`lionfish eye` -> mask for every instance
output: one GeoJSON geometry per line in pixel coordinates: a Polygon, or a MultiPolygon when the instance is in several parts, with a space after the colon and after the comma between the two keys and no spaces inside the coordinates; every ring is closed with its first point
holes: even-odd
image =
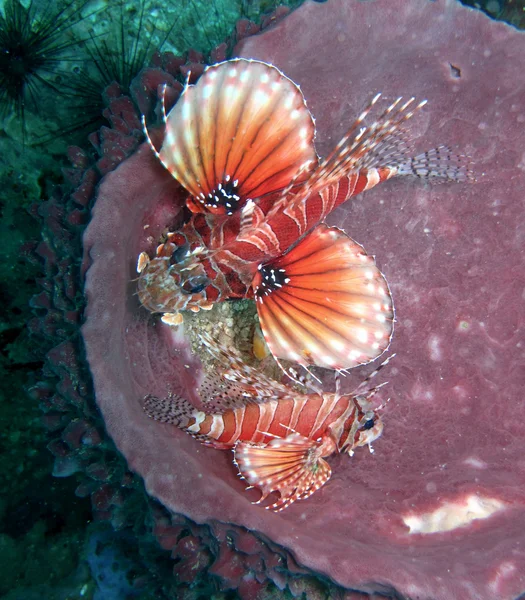
{"type": "Polygon", "coordinates": [[[209,285],[210,281],[208,277],[204,275],[199,275],[190,278],[184,282],[181,288],[182,291],[187,294],[195,294],[199,293],[205,289],[209,285]]]}
{"type": "Polygon", "coordinates": [[[372,419],[368,419],[365,423],[361,428],[363,430],[368,430],[374,427],[375,423],[375,421],[372,417],[372,419]]]}
{"type": "Polygon", "coordinates": [[[178,247],[172,254],[169,261],[171,265],[177,264],[181,262],[185,258],[189,251],[189,244],[185,244],[178,247]]]}

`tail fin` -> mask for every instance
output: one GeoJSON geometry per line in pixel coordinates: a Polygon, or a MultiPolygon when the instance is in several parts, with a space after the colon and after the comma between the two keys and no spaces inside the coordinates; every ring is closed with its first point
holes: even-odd
{"type": "Polygon", "coordinates": [[[151,395],[147,395],[143,401],[143,410],[149,417],[157,421],[174,425],[184,429],[189,425],[190,421],[198,411],[193,405],[179,395],[170,394],[165,398],[161,398],[151,395]]]}
{"type": "Polygon", "coordinates": [[[470,166],[470,159],[466,156],[455,153],[448,146],[440,145],[440,146],[419,154],[397,165],[398,175],[413,175],[422,178],[430,178],[445,181],[454,181],[459,182],[470,181],[474,179],[470,166]]]}

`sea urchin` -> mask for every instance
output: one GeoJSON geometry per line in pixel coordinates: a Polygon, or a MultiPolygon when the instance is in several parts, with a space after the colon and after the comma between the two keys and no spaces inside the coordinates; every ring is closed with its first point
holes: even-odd
{"type": "Polygon", "coordinates": [[[67,59],[67,50],[79,43],[79,39],[71,35],[71,29],[83,19],[82,10],[87,2],[68,2],[60,8],[53,2],[49,1],[41,8],[37,9],[33,0],[26,9],[19,0],[7,0],[4,7],[4,15],[0,14],[0,111],[4,114],[13,112],[20,119],[25,131],[25,115],[27,109],[37,110],[41,99],[40,95],[43,87],[60,94],[60,90],[56,84],[56,77],[60,74],[61,62],[67,59]]]}

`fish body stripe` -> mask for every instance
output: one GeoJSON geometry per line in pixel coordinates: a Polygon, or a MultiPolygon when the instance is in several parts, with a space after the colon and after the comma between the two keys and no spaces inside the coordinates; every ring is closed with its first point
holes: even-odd
{"type": "Polygon", "coordinates": [[[292,403],[292,411],[290,419],[288,426],[292,429],[296,431],[299,418],[304,408],[308,398],[302,397],[295,399],[292,403]]]}
{"type": "Polygon", "coordinates": [[[323,397],[323,401],[317,412],[315,416],[315,420],[312,426],[312,430],[309,435],[315,435],[315,432],[319,431],[323,431],[326,427],[326,420],[334,413],[339,400],[336,395],[331,394],[323,397]]]}
{"type": "Polygon", "coordinates": [[[215,415],[211,415],[212,423],[208,434],[210,438],[219,439],[223,432],[224,428],[224,421],[220,415],[213,414],[215,415]]]}
{"type": "Polygon", "coordinates": [[[226,411],[221,414],[207,414],[196,410],[190,422],[185,428],[194,435],[205,436],[211,442],[215,441],[222,447],[233,447],[237,441],[256,443],[268,443],[274,436],[285,437],[293,431],[311,439],[318,439],[329,431],[338,447],[346,442],[355,419],[355,406],[350,396],[338,397],[334,394],[299,396],[265,402],[259,404],[255,403],[226,411]],[[338,422],[345,425],[337,427],[338,422]]]}
{"type": "MultiPolygon", "coordinates": [[[[286,197],[271,207],[262,222],[228,242],[225,239],[223,249],[228,251],[230,257],[235,256],[245,261],[250,272],[254,271],[253,265],[268,261],[278,256],[286,249],[296,242],[298,238],[324,220],[333,210],[353,196],[371,188],[395,175],[395,169],[369,169],[343,176],[335,183],[329,185],[321,190],[305,197],[297,196],[286,197]],[[251,245],[248,251],[242,245],[251,245]]],[[[221,260],[217,260],[220,269],[221,260]]]]}
{"type": "Polygon", "coordinates": [[[342,176],[337,182],[328,185],[320,191],[303,196],[289,195],[279,200],[273,205],[265,206],[266,214],[256,220],[256,224],[240,232],[240,215],[235,215],[219,223],[212,221],[210,216],[196,215],[178,232],[168,237],[168,241],[157,249],[157,257],[151,261],[140,275],[138,290],[140,301],[151,312],[171,313],[190,309],[194,303],[193,295],[181,294],[179,280],[173,276],[169,258],[172,251],[187,243],[192,250],[199,247],[205,248],[205,252],[198,256],[198,261],[211,283],[201,292],[203,301],[219,302],[234,297],[244,297],[249,294],[250,286],[259,266],[279,256],[303,235],[322,221],[336,208],[350,198],[394,176],[398,171],[393,168],[368,169],[342,176]]]}
{"type": "Polygon", "coordinates": [[[233,411],[235,427],[230,439],[229,442],[230,443],[240,439],[242,431],[242,427],[244,422],[245,417],[246,407],[242,407],[237,409],[233,411]]]}
{"type": "MultiPolygon", "coordinates": [[[[202,433],[202,427],[203,423],[207,423],[207,421],[211,418],[204,413],[205,412],[200,411],[196,411],[193,415],[194,422],[187,427],[187,430],[191,433],[196,433],[194,434],[202,433]]],[[[206,430],[206,435],[209,431],[209,427],[207,432],[206,430]]]]}
{"type": "Polygon", "coordinates": [[[339,441],[338,445],[340,450],[353,446],[355,436],[356,436],[358,422],[354,415],[348,415],[344,421],[341,433],[339,436],[339,441]]]}
{"type": "Polygon", "coordinates": [[[278,406],[278,402],[269,402],[267,403],[254,405],[254,412],[258,410],[259,415],[256,428],[255,435],[262,435],[266,432],[274,428],[276,424],[274,418],[278,406]]]}

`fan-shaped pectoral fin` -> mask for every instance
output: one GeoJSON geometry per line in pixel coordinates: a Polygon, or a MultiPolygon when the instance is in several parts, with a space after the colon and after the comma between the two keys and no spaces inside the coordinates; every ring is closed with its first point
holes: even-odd
{"type": "Polygon", "coordinates": [[[320,224],[309,233],[290,251],[271,262],[261,266],[254,280],[253,286],[261,328],[269,348],[275,357],[290,360],[305,366],[314,365],[334,369],[345,369],[369,362],[384,352],[389,344],[393,330],[393,303],[387,282],[371,256],[367,255],[363,248],[338,228],[320,224]]]}

